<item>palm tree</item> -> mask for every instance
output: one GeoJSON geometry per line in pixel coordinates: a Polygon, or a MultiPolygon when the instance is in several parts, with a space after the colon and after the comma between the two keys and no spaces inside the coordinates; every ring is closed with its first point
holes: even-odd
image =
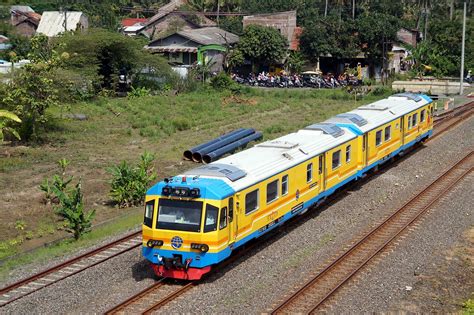
{"type": "Polygon", "coordinates": [[[10,121],[21,123],[21,119],[15,114],[11,112],[4,110],[0,110],[0,143],[3,143],[4,139],[4,132],[6,131],[10,133],[18,139],[20,140],[20,136],[16,130],[12,128],[7,126],[7,123],[10,121]]]}

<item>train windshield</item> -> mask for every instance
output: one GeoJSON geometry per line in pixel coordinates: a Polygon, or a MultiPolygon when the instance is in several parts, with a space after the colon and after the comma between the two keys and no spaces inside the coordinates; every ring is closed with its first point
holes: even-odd
{"type": "Polygon", "coordinates": [[[165,199],[160,199],[159,203],[158,212],[157,223],[156,225],[157,229],[176,230],[181,231],[200,232],[201,230],[202,202],[194,201],[173,200],[165,199]]]}

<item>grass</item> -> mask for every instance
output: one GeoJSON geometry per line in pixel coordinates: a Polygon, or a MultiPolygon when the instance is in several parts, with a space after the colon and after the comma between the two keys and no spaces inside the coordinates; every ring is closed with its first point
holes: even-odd
{"type": "MultiPolygon", "coordinates": [[[[42,143],[32,146],[0,147],[0,237],[6,254],[20,252],[32,241],[43,242],[50,238],[64,236],[55,228],[59,223],[52,207],[43,203],[43,195],[38,186],[46,177],[50,179],[57,170],[56,162],[63,157],[69,160],[68,174],[82,179],[86,209],[96,209],[95,224],[124,215],[129,209],[119,209],[109,204],[110,176],[105,169],[124,160],[135,163],[145,150],[156,155],[155,169],[159,178],[175,175],[187,169],[194,168],[196,164],[182,160],[181,155],[184,150],[234,129],[242,127],[251,127],[264,132],[264,139],[272,139],[361,105],[387,96],[388,91],[379,91],[380,95],[370,95],[356,101],[352,95],[342,90],[255,89],[244,87],[239,95],[234,95],[227,91],[219,92],[209,89],[173,96],[147,96],[134,99],[120,98],[101,98],[89,103],[64,104],[63,106],[49,109],[48,113],[51,118],[51,126],[42,143]],[[29,232],[28,237],[34,240],[19,242],[18,236],[26,237],[26,232],[22,234],[13,227],[16,220],[24,220],[29,232]],[[63,118],[67,108],[73,113],[83,113],[89,118],[84,121],[63,118]],[[53,236],[47,228],[42,234],[37,217],[45,218],[45,226],[54,227],[53,236]],[[10,240],[14,245],[5,246],[10,240]]],[[[77,244],[58,245],[59,249],[50,249],[53,255],[82,244],[95,235],[96,231],[77,244]]],[[[136,221],[129,221],[130,226],[122,225],[123,229],[140,224],[141,216],[135,216],[136,221]]],[[[96,236],[90,244],[100,239],[96,236]]]]}
{"type": "Polygon", "coordinates": [[[58,242],[53,245],[45,247],[41,247],[33,251],[27,253],[16,255],[4,261],[0,268],[0,281],[5,281],[11,271],[19,266],[29,264],[33,262],[37,263],[47,261],[53,258],[60,257],[74,252],[80,249],[89,247],[97,244],[101,240],[137,226],[137,222],[140,222],[142,217],[142,210],[138,211],[136,209],[128,214],[117,219],[112,222],[103,225],[99,227],[94,228],[92,232],[85,235],[77,241],[69,238],[58,242]]]}

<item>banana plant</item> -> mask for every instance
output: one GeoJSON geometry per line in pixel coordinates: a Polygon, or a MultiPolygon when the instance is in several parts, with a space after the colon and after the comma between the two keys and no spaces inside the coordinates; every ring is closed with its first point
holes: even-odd
{"type": "Polygon", "coordinates": [[[21,119],[15,114],[11,112],[4,110],[0,110],[0,143],[3,143],[4,139],[4,132],[8,132],[10,133],[18,139],[20,140],[20,136],[16,130],[12,128],[7,126],[7,123],[11,121],[18,122],[16,123],[21,123],[21,119]]]}

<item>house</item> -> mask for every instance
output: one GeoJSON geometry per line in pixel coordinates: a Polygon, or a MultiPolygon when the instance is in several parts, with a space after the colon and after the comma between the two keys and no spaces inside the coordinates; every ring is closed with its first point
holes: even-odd
{"type": "Polygon", "coordinates": [[[140,31],[147,22],[149,20],[145,18],[126,18],[121,21],[121,27],[120,32],[123,34],[130,36],[137,36],[139,29],[140,31]]]}
{"type": "Polygon", "coordinates": [[[289,46],[290,50],[299,50],[299,37],[302,33],[302,29],[296,25],[296,11],[287,11],[285,12],[281,12],[264,14],[260,14],[248,16],[243,16],[243,25],[244,29],[249,25],[258,25],[275,28],[287,39],[289,46]]]}
{"type": "Polygon", "coordinates": [[[206,17],[201,13],[197,12],[193,13],[178,11],[179,7],[187,3],[185,0],[172,0],[169,3],[161,7],[156,14],[147,21],[143,27],[138,29],[135,33],[144,35],[148,38],[153,40],[176,31],[185,30],[189,30],[204,27],[209,27],[216,26],[216,23],[206,17]]]}
{"type": "Polygon", "coordinates": [[[150,43],[144,48],[154,53],[162,53],[168,59],[169,63],[177,67],[184,68],[188,68],[195,63],[212,63],[211,71],[218,72],[223,70],[224,55],[227,50],[227,46],[232,46],[240,40],[238,36],[217,27],[205,27],[205,28],[177,31],[171,34],[155,40],[150,43]]]}
{"type": "Polygon", "coordinates": [[[41,18],[40,14],[34,12],[32,8],[28,6],[15,5],[10,8],[11,19],[10,23],[14,28],[16,33],[23,36],[30,37],[34,36],[38,27],[41,18]]]}
{"type": "Polygon", "coordinates": [[[416,47],[418,40],[420,37],[420,33],[418,30],[414,29],[410,29],[402,27],[400,30],[398,30],[396,35],[399,42],[407,44],[413,47],[416,47]]]}
{"type": "Polygon", "coordinates": [[[4,36],[5,35],[0,35],[0,51],[6,50],[10,48],[11,46],[9,42],[9,41],[8,37],[4,36]]]}
{"type": "Polygon", "coordinates": [[[88,28],[88,19],[86,15],[82,12],[78,11],[44,11],[38,27],[37,32],[45,35],[49,37],[53,37],[58,35],[66,31],[82,30],[88,28]]]}

